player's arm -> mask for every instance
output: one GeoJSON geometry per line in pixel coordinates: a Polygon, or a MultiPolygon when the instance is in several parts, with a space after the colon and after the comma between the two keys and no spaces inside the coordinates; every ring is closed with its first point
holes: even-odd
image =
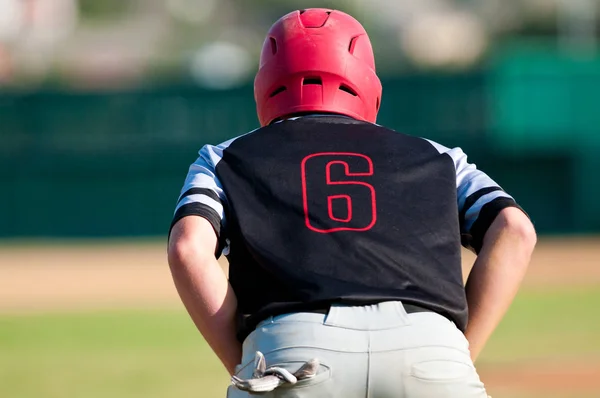
{"type": "Polygon", "coordinates": [[[190,169],[176,207],[171,228],[168,249],[168,260],[175,285],[183,303],[198,329],[229,372],[233,374],[235,367],[241,360],[241,345],[236,337],[236,321],[237,301],[234,293],[223,270],[217,261],[223,245],[226,228],[225,211],[227,199],[215,171],[215,166],[223,156],[220,147],[206,146],[200,152],[200,156],[190,169]]]}
{"type": "Polygon", "coordinates": [[[469,311],[469,320],[465,334],[470,346],[472,360],[476,359],[491,335],[507,311],[517,292],[528,266],[536,241],[535,231],[528,217],[512,197],[487,175],[468,162],[465,154],[458,147],[447,151],[455,163],[457,175],[457,192],[460,226],[463,245],[478,254],[478,256],[467,281],[466,292],[469,311]]]}
{"type": "Polygon", "coordinates": [[[206,219],[201,217],[190,216],[181,219],[172,227],[168,251],[168,260],[175,285],[183,303],[198,329],[232,376],[235,366],[241,362],[241,345],[236,337],[236,320],[237,300],[224,272],[218,262],[214,254],[218,244],[217,237],[212,226],[206,219]]]}
{"type": "Polygon", "coordinates": [[[472,359],[475,360],[512,303],[527,269],[536,241],[536,235],[533,227],[529,219],[520,209],[513,207],[505,207],[495,218],[485,233],[480,251],[467,281],[466,290],[469,312],[469,320],[465,335],[469,342],[472,359]]]}

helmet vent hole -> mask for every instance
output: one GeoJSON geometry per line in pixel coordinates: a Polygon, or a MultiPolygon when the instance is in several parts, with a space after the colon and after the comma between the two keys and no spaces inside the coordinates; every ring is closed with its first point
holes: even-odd
{"type": "Polygon", "coordinates": [[[380,105],[380,99],[381,98],[377,97],[376,104],[376,111],[379,111],[380,105]]]}
{"type": "Polygon", "coordinates": [[[352,38],[349,44],[348,50],[350,54],[353,54],[355,49],[356,43],[359,37],[360,36],[356,36],[352,38]]]}
{"type": "MultiPolygon", "coordinates": [[[[308,9],[303,9],[299,11],[300,15],[304,14],[307,10],[308,9]]],[[[331,13],[331,11],[326,11],[325,13],[328,15],[332,14],[331,13]]]]}
{"type": "Polygon", "coordinates": [[[271,98],[272,98],[281,93],[287,90],[285,86],[281,86],[272,92],[269,96],[271,98]]]}
{"type": "Polygon", "coordinates": [[[319,77],[305,77],[303,81],[303,85],[312,85],[310,84],[318,85],[322,85],[322,79],[319,77]]]}
{"type": "Polygon", "coordinates": [[[271,37],[270,38],[270,43],[273,56],[274,55],[276,54],[278,49],[277,48],[277,42],[275,38],[271,37]]]}
{"type": "Polygon", "coordinates": [[[340,90],[352,95],[353,96],[358,96],[356,92],[353,89],[346,85],[342,84],[339,88],[340,90]]]}

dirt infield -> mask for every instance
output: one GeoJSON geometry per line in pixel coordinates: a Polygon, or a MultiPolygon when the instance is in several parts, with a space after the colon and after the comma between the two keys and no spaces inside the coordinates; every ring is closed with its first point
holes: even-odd
{"type": "MultiPolygon", "coordinates": [[[[0,245],[0,311],[22,311],[83,309],[95,307],[154,305],[166,306],[179,304],[166,263],[166,251],[163,244],[149,243],[110,243],[106,244],[52,245],[0,245]]],[[[600,285],[600,238],[544,239],[538,245],[524,284],[529,287],[600,285]]],[[[463,258],[465,274],[473,263],[475,256],[465,250],[463,258]]]]}
{"type": "MultiPolygon", "coordinates": [[[[110,244],[46,245],[0,245],[0,313],[13,313],[59,311],[83,311],[96,308],[136,308],[181,306],[168,271],[164,244],[119,242],[110,244]]],[[[600,286],[600,237],[592,238],[542,239],[538,245],[524,284],[528,289],[572,286],[600,286]]],[[[600,363],[574,364],[536,363],[516,366],[488,367],[481,369],[482,378],[493,392],[502,392],[502,386],[508,383],[522,393],[531,392],[551,395],[563,393],[567,396],[597,392],[600,378],[600,363]]],[[[474,261],[474,255],[464,252],[463,263],[466,273],[474,261]]]]}
{"type": "Polygon", "coordinates": [[[600,363],[584,363],[571,361],[566,363],[537,363],[513,365],[509,367],[505,366],[479,368],[479,374],[490,392],[494,393],[493,397],[500,397],[518,391],[521,396],[528,396],[532,394],[551,397],[556,396],[567,397],[592,396],[597,397],[599,393],[600,379],[600,363]]]}
{"type": "Polygon", "coordinates": [[[0,311],[7,312],[58,310],[80,310],[94,308],[101,308],[175,305],[177,301],[177,296],[173,287],[167,265],[165,248],[156,244],[141,243],[133,244],[111,244],[62,245],[36,246],[23,245],[11,247],[7,246],[0,247],[0,311]]]}

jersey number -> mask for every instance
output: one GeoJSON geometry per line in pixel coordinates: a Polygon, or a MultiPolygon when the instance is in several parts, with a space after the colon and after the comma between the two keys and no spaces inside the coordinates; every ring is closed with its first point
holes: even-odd
{"type": "Polygon", "coordinates": [[[373,162],[368,156],[356,153],[336,152],[323,152],[309,155],[304,158],[301,164],[304,215],[306,227],[315,232],[324,233],[329,233],[341,231],[366,231],[372,228],[376,222],[376,196],[374,187],[363,180],[373,175],[373,162]]]}

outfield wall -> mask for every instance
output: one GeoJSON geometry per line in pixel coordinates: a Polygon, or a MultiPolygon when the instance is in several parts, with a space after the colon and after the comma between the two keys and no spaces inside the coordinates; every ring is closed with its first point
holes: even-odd
{"type": "MultiPolygon", "coordinates": [[[[199,148],[206,143],[217,143],[258,127],[251,85],[226,91],[210,91],[186,84],[113,92],[77,92],[49,89],[27,92],[0,93],[0,237],[63,236],[72,237],[165,235],[183,179],[199,148]]],[[[509,62],[500,58],[489,71],[458,75],[419,75],[383,79],[384,94],[378,122],[403,132],[436,140],[445,145],[463,147],[472,161],[485,170],[519,201],[532,217],[540,233],[600,232],[600,156],[600,134],[596,108],[599,102],[600,62],[555,61],[535,58],[519,62],[508,56],[509,62]]]]}

